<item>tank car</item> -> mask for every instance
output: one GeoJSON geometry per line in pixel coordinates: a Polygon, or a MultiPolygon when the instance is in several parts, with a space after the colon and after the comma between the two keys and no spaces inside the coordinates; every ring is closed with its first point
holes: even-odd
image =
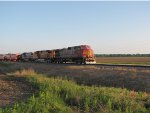
{"type": "Polygon", "coordinates": [[[17,55],[15,54],[6,54],[4,57],[4,61],[17,61],[17,55]]]}
{"type": "Polygon", "coordinates": [[[2,54],[0,54],[0,61],[4,61],[4,55],[2,54]]]}

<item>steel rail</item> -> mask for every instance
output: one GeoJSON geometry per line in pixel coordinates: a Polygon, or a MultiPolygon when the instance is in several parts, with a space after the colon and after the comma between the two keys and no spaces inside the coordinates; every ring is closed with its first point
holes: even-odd
{"type": "Polygon", "coordinates": [[[95,64],[85,64],[88,65],[103,66],[108,66],[121,67],[132,67],[135,68],[133,67],[137,68],[135,67],[140,68],[149,68],[150,70],[150,65],[142,65],[128,64],[101,64],[97,63],[95,64]]]}
{"type": "MultiPolygon", "coordinates": [[[[39,62],[24,62],[25,63],[42,63],[56,65],[69,65],[82,66],[80,65],[85,66],[97,66],[110,67],[120,67],[133,68],[145,68],[150,69],[150,65],[145,65],[131,64],[107,64],[103,63],[89,64],[79,64],[68,62],[70,63],[53,63],[39,62]]],[[[20,63],[24,63],[22,62],[20,62],[20,63]]],[[[13,61],[12,63],[14,63],[13,61]]]]}

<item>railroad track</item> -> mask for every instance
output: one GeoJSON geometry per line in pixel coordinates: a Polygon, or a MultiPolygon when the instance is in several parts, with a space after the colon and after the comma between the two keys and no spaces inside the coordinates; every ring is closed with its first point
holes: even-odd
{"type": "MultiPolygon", "coordinates": [[[[63,64],[56,64],[57,65],[68,65],[81,66],[79,65],[84,66],[95,66],[108,67],[116,67],[129,68],[138,68],[143,69],[141,68],[145,69],[149,69],[150,71],[150,65],[137,65],[133,64],[135,65],[131,64],[106,64],[102,63],[104,64],[99,63],[93,64],[81,64],[69,63],[65,63],[63,64]]],[[[54,64],[54,65],[55,65],[55,64],[54,64]]]]}
{"type": "MultiPolygon", "coordinates": [[[[108,67],[116,67],[129,68],[138,68],[143,69],[141,68],[145,69],[149,69],[150,71],[150,65],[144,65],[130,64],[106,64],[102,63],[90,64],[79,64],[68,62],[70,63],[65,63],[61,64],[57,63],[50,63],[51,65],[67,65],[80,66],[95,66],[108,67]]],[[[41,62],[35,62],[38,63],[42,63],[49,64],[49,63],[41,62]]],[[[30,62],[20,62],[23,63],[32,63],[30,62]]],[[[15,62],[10,62],[13,63],[15,62]]]]}
{"type": "MultiPolygon", "coordinates": [[[[96,64],[75,64],[75,63],[66,63],[66,64],[64,64],[64,65],[74,65],[74,66],[80,66],[81,65],[81,66],[100,66],[100,67],[110,67],[110,68],[117,68],[117,67],[120,67],[120,68],[132,68],[133,69],[133,68],[136,68],[136,69],[146,69],[146,70],[150,70],[150,65],[135,65],[135,64],[133,65],[133,64],[104,64],[105,63],[101,64],[101,63],[96,63],[96,64]]],[[[58,64],[57,64],[58,65],[58,64]]],[[[63,65],[63,64],[62,65],[63,65]]]]}
{"type": "Polygon", "coordinates": [[[126,64],[103,64],[97,63],[95,64],[86,64],[89,65],[104,66],[108,66],[121,67],[127,67],[140,68],[149,68],[150,70],[150,65],[140,65],[126,64]]]}

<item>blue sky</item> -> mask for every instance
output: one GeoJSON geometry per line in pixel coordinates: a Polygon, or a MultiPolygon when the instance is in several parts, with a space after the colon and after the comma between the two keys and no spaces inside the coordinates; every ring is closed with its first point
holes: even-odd
{"type": "Polygon", "coordinates": [[[103,54],[128,53],[150,53],[150,2],[0,2],[0,53],[14,53],[32,51],[50,49],[61,48],[65,47],[78,45],[85,44],[91,45],[95,53],[103,54]]]}

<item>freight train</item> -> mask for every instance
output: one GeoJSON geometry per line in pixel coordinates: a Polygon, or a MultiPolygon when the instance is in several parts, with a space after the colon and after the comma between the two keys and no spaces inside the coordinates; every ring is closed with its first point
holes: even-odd
{"type": "Polygon", "coordinates": [[[95,56],[94,58],[94,53],[90,46],[88,45],[79,45],[81,46],[76,46],[60,49],[48,50],[44,50],[32,52],[25,52],[19,55],[13,54],[0,55],[0,60],[3,61],[3,60],[6,61],[18,61],[35,62],[39,62],[56,63],[64,63],[73,62],[79,64],[85,64],[96,63],[95,56]]]}

